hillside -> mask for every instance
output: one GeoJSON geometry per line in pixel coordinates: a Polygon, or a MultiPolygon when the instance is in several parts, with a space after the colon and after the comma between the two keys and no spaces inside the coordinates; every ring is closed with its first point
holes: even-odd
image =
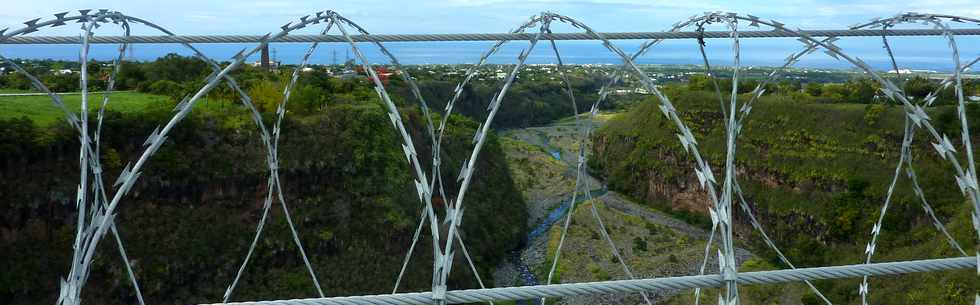
{"type": "MultiPolygon", "coordinates": [[[[190,304],[220,301],[248,248],[261,212],[267,176],[265,154],[253,125],[239,123],[240,115],[197,114],[181,123],[149,164],[127,199],[122,202],[116,219],[148,304],[190,304]]],[[[417,223],[420,204],[398,139],[385,114],[377,105],[340,104],[327,107],[316,114],[286,120],[280,146],[281,172],[287,202],[325,293],[331,296],[358,294],[389,293],[417,223]]],[[[0,222],[0,300],[6,304],[52,304],[58,294],[58,281],[69,269],[75,215],[74,194],[78,179],[77,136],[62,123],[40,126],[27,119],[0,120],[0,189],[2,216],[0,222]]],[[[480,176],[471,187],[462,233],[481,273],[489,275],[511,245],[517,244],[523,233],[526,212],[508,170],[495,135],[489,138],[477,167],[480,176]]],[[[254,258],[232,300],[249,300],[312,297],[316,294],[289,234],[280,208],[276,204],[254,258]]],[[[128,114],[110,112],[105,123],[102,150],[109,183],[135,157],[149,131],[171,114],[172,102],[162,101],[159,106],[128,114]]],[[[113,243],[104,241],[82,298],[90,304],[133,304],[135,299],[113,243]]],[[[476,122],[454,116],[447,132],[443,173],[455,173],[469,151],[476,122]]],[[[431,247],[420,246],[403,282],[402,291],[428,290],[431,273],[431,247]]],[[[415,110],[403,110],[421,156],[430,155],[421,119],[415,110]]],[[[477,287],[468,269],[460,267],[453,272],[452,288],[477,287]]]]}
{"type": "MultiPolygon", "coordinates": [[[[595,215],[601,217],[610,239],[634,274],[641,279],[696,274],[701,264],[708,232],[678,218],[637,203],[613,191],[608,191],[593,177],[585,174],[584,179],[589,181],[594,200],[590,200],[582,191],[577,197],[572,219],[552,283],[571,283],[623,279],[628,278],[597,225],[595,215]]],[[[511,258],[500,265],[494,275],[497,286],[545,284],[570,206],[569,202],[574,184],[577,149],[581,134],[570,117],[545,126],[506,130],[500,134],[511,172],[527,203],[529,232],[526,242],[513,252],[511,258]]],[[[549,304],[583,305],[600,304],[643,304],[639,294],[615,294],[611,295],[591,295],[549,300],[549,304]]],[[[738,263],[757,266],[766,264],[741,246],[738,250],[738,263]]],[[[792,285],[791,289],[774,291],[766,295],[799,299],[801,292],[799,285],[792,285]]],[[[687,291],[659,291],[648,296],[655,302],[660,303],[687,291]]],[[[618,113],[600,115],[596,121],[601,124],[618,113]]],[[[714,259],[708,263],[709,268],[718,268],[714,259]]]]}
{"type": "MultiPolygon", "coordinates": [[[[894,171],[901,140],[903,119],[900,107],[851,104],[824,104],[777,95],[766,96],[755,106],[738,142],[737,164],[739,181],[762,224],[791,260],[799,266],[854,264],[863,262],[864,250],[894,171]]],[[[673,125],[665,121],[653,97],[610,121],[595,135],[590,169],[607,181],[610,188],[640,200],[649,207],[667,211],[696,223],[704,223],[707,197],[698,185],[691,157],[683,152],[673,125]]],[[[885,220],[874,261],[960,256],[934,227],[912,192],[907,179],[903,174],[885,220]]],[[[918,132],[913,150],[920,183],[937,214],[964,248],[972,250],[974,242],[969,217],[969,208],[956,186],[951,168],[935,154],[924,133],[918,132]]],[[[871,302],[878,304],[970,304],[972,300],[974,278],[970,270],[902,276],[887,282],[871,279],[871,302]]],[[[688,123],[699,142],[701,151],[713,168],[721,169],[724,153],[724,123],[715,98],[710,92],[667,88],[682,118],[688,123]]],[[[785,268],[751,228],[746,217],[736,210],[737,239],[777,268],[785,268]]],[[[857,287],[859,279],[816,283],[832,301],[843,303],[860,302],[857,287]]],[[[952,138],[958,128],[952,106],[942,106],[929,109],[935,125],[952,138]]],[[[801,297],[804,304],[817,304],[812,294],[801,297]]],[[[970,107],[968,115],[980,121],[976,107],[970,107]]],[[[714,300],[714,293],[704,300],[714,300]]]]}

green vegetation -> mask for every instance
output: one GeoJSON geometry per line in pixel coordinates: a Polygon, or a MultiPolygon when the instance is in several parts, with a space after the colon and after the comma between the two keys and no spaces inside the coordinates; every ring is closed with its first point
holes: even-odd
{"type": "MultiPolygon", "coordinates": [[[[138,183],[121,205],[116,218],[148,303],[204,303],[219,300],[238,268],[259,220],[268,172],[258,132],[241,107],[215,98],[208,107],[201,104],[169,134],[168,140],[143,171],[138,183]],[[208,111],[220,105],[225,111],[208,111]]],[[[290,211],[325,292],[330,295],[389,293],[416,226],[420,207],[414,186],[414,179],[385,111],[371,99],[329,103],[311,113],[293,113],[286,117],[280,142],[281,175],[290,211]]],[[[0,119],[0,195],[4,196],[0,228],[5,236],[0,243],[0,298],[11,304],[53,303],[58,294],[57,281],[69,268],[74,222],[74,192],[78,182],[78,136],[56,117],[61,115],[48,110],[26,118],[0,119]]],[[[463,228],[469,251],[484,277],[504,258],[506,250],[521,241],[527,216],[524,202],[510,175],[498,139],[492,132],[476,167],[481,176],[471,184],[463,228]]],[[[316,295],[287,229],[280,207],[275,205],[259,247],[235,294],[234,300],[312,297],[316,295]]],[[[111,183],[127,163],[137,157],[147,134],[171,117],[175,100],[145,93],[121,93],[111,101],[101,142],[107,181],[111,183]]],[[[112,242],[103,242],[83,297],[90,303],[136,302],[112,242]]],[[[456,173],[469,152],[477,123],[460,116],[452,116],[446,133],[443,173],[456,173]]],[[[432,247],[419,246],[403,282],[403,291],[428,289],[431,275],[432,247]]],[[[420,156],[431,155],[421,115],[414,106],[401,109],[420,156]]],[[[451,279],[452,289],[477,287],[469,268],[457,268],[451,279]]],[[[23,111],[35,96],[10,106],[23,111]]],[[[454,179],[448,178],[447,191],[458,189],[454,179]]],[[[444,199],[436,197],[435,205],[441,215],[444,199]]],[[[304,105],[301,94],[291,104],[304,105]]],[[[266,124],[272,124],[272,114],[265,113],[266,124]]],[[[460,257],[455,266],[466,266],[460,257]]],[[[432,243],[423,236],[421,245],[432,243]]]]}
{"type": "MultiPolygon", "coordinates": [[[[837,82],[818,82],[815,78],[805,83],[798,80],[786,80],[770,83],[765,87],[767,93],[788,96],[796,100],[807,100],[820,103],[839,103],[862,104],[875,103],[881,87],[878,83],[868,77],[856,77],[837,82]]],[[[956,96],[952,85],[939,91],[939,81],[918,76],[907,77],[903,75],[903,79],[899,80],[902,84],[902,88],[910,98],[920,101],[932,92],[938,92],[936,105],[952,105],[956,103],[956,96]]],[[[689,77],[687,82],[682,84],[688,89],[694,91],[707,91],[714,92],[714,87],[709,77],[703,74],[694,74],[689,77]]],[[[968,96],[980,94],[980,81],[968,79],[963,82],[964,93],[968,96]]],[[[743,79],[738,88],[738,94],[750,93],[760,83],[758,79],[743,79]]],[[[717,80],[719,88],[731,88],[731,79],[724,78],[717,80]]],[[[885,102],[885,98],[879,102],[885,102]]]]}
{"type": "MultiPolygon", "coordinates": [[[[123,62],[114,90],[133,91],[179,100],[194,93],[204,85],[203,80],[212,72],[205,63],[197,58],[169,54],[151,62],[123,62]]],[[[537,72],[526,72],[510,89],[494,123],[495,128],[525,127],[544,124],[569,115],[573,109],[556,74],[545,74],[537,72]]],[[[372,84],[361,70],[342,66],[317,66],[305,71],[293,90],[289,111],[300,114],[311,114],[320,112],[329,105],[379,100],[372,84]]],[[[295,67],[285,67],[277,71],[267,71],[246,65],[231,73],[241,88],[247,92],[261,111],[271,113],[282,98],[282,93],[295,67]]],[[[25,69],[37,77],[54,92],[79,92],[79,63],[61,61],[43,60],[24,62],[25,69]],[[60,69],[70,69],[73,73],[61,73],[60,69]]],[[[480,79],[466,85],[454,111],[480,121],[485,121],[489,99],[499,90],[499,83],[480,79]]],[[[455,87],[461,79],[437,77],[415,69],[411,73],[417,80],[421,93],[433,110],[442,110],[451,98],[455,87]]],[[[581,71],[570,73],[571,84],[581,100],[594,101],[603,80],[599,77],[581,71]]],[[[386,88],[395,102],[400,105],[413,105],[417,102],[408,86],[397,73],[385,77],[386,88]]],[[[88,66],[89,91],[105,90],[112,63],[91,61],[88,66]]],[[[0,74],[0,88],[14,92],[28,92],[34,88],[27,78],[18,73],[0,74]]],[[[221,105],[238,103],[238,96],[229,86],[221,85],[209,92],[208,98],[221,105]]],[[[588,109],[589,103],[578,103],[580,113],[588,109]]],[[[33,110],[21,110],[15,105],[8,109],[29,113],[33,110]]],[[[9,97],[0,97],[0,102],[6,101],[9,97]]]]}
{"type": "MultiPolygon", "coordinates": [[[[862,263],[863,249],[894,169],[903,121],[901,108],[874,100],[879,88],[873,81],[821,72],[814,80],[771,83],[753,111],[738,143],[739,181],[772,237],[798,266],[862,263]]],[[[413,233],[419,209],[412,176],[375,91],[363,72],[339,66],[319,66],[303,72],[290,97],[280,150],[285,195],[327,295],[387,293],[413,233]]],[[[233,90],[221,84],[200,101],[149,164],[116,218],[149,302],[198,303],[218,300],[240,264],[262,207],[267,169],[255,126],[233,90]]],[[[63,115],[46,96],[1,96],[0,105],[0,193],[5,199],[0,223],[0,298],[14,304],[50,303],[57,294],[56,279],[67,271],[73,233],[74,191],[77,186],[77,135],[62,122],[63,115]]],[[[567,170],[579,140],[570,136],[572,107],[550,67],[534,67],[523,73],[507,94],[492,126],[505,129],[557,123],[553,126],[508,132],[515,140],[490,137],[477,167],[481,174],[472,187],[462,233],[482,275],[486,276],[521,239],[529,213],[524,199],[536,201],[570,189],[573,181],[567,170]],[[540,147],[559,152],[563,160],[556,160],[540,147]]],[[[675,138],[676,128],[664,120],[652,95],[611,95],[610,109],[632,103],[630,110],[600,116],[608,124],[595,134],[589,168],[614,190],[697,226],[710,224],[704,209],[707,199],[694,177],[692,162],[675,138]]],[[[176,102],[197,91],[211,70],[199,59],[169,55],[150,63],[124,62],[109,106],[101,146],[108,182],[139,154],[147,133],[170,117],[176,102]]],[[[704,240],[604,207],[599,210],[627,263],[639,273],[680,275],[700,261],[704,240]]],[[[235,300],[311,297],[314,293],[277,206],[235,300]]],[[[903,179],[886,220],[875,261],[959,255],[935,231],[903,179]]],[[[697,136],[703,156],[718,170],[724,156],[723,119],[709,78],[694,75],[663,87],[697,136]]],[[[589,202],[577,207],[555,283],[623,278],[619,263],[590,223],[589,202]]],[[[937,213],[967,250],[975,244],[967,207],[955,186],[949,166],[934,154],[925,134],[918,133],[914,149],[919,180],[937,213]]],[[[903,275],[900,281],[872,281],[872,302],[884,304],[967,304],[974,288],[972,271],[903,275]]],[[[447,130],[442,170],[451,191],[458,187],[452,179],[471,148],[473,135],[500,80],[481,77],[464,87],[447,130]]],[[[105,243],[83,297],[96,304],[135,300],[111,243],[105,243]]],[[[271,72],[246,66],[232,73],[269,124],[294,66],[271,72]]],[[[432,155],[416,99],[396,72],[383,80],[397,106],[401,107],[420,156],[432,155]]],[[[26,66],[55,92],[78,92],[79,74],[54,71],[77,68],[77,64],[41,60],[26,66]]],[[[459,79],[411,68],[432,111],[443,110],[459,79]]],[[[746,304],[775,304],[787,300],[820,304],[801,284],[781,288],[745,287],[746,304]]],[[[746,271],[784,267],[739,216],[740,244],[760,256],[741,266],[746,271]]],[[[952,92],[946,89],[928,110],[937,129],[957,141],[959,127],[952,92]]],[[[426,290],[430,279],[431,248],[419,247],[401,290],[426,290]]],[[[578,67],[570,74],[581,113],[592,104],[603,78],[578,67]]],[[[856,280],[816,283],[835,303],[856,301],[856,280]]],[[[0,93],[31,93],[31,85],[21,74],[0,75],[0,93]]],[[[111,65],[93,61],[89,67],[91,91],[104,90],[111,65]]],[[[919,102],[938,82],[914,77],[904,82],[906,91],[919,102]]],[[[475,287],[469,268],[455,268],[451,288],[475,287]]],[[[743,102],[764,70],[758,69],[737,91],[743,102]]],[[[980,107],[972,104],[967,110],[973,133],[980,131],[980,107]]],[[[557,225],[548,234],[548,260],[557,245],[557,225]]],[[[967,95],[980,95],[980,81],[963,85],[967,95]]],[[[94,117],[103,95],[92,94],[89,115],[94,117]]],[[[80,95],[63,96],[70,109],[78,109],[80,95]]],[[[539,279],[545,278],[550,261],[535,267],[539,279]]],[[[685,292],[669,302],[690,302],[685,292]]],[[[627,78],[621,85],[632,90],[636,82],[627,78]]],[[[711,290],[704,292],[705,301],[715,298],[711,290]]]]}
{"type": "MultiPolygon", "coordinates": [[[[791,283],[778,285],[744,285],[739,287],[740,300],[746,304],[778,305],[783,304],[794,304],[815,305],[826,304],[812,293],[804,283],[791,283]]],[[[739,268],[738,272],[748,272],[780,269],[769,262],[758,258],[746,260],[739,268]]],[[[682,291],[664,304],[672,305],[693,304],[695,294],[691,291],[682,291]]],[[[702,304],[711,304],[717,302],[719,289],[702,289],[700,299],[702,304]]]]}
{"type": "MultiPolygon", "coordinates": [[[[823,97],[778,94],[764,96],[754,107],[738,141],[737,165],[739,182],[769,233],[798,267],[862,263],[864,250],[894,171],[902,136],[903,114],[901,107],[827,102],[823,97]]],[[[682,215],[691,212],[703,214],[707,198],[694,177],[693,162],[677,140],[674,125],[666,120],[651,97],[628,112],[613,119],[596,134],[590,168],[606,179],[611,189],[625,193],[655,207],[682,215]]],[[[911,190],[906,176],[902,175],[885,222],[874,261],[885,261],[958,255],[932,225],[911,190]]],[[[926,134],[920,131],[913,146],[916,170],[929,202],[957,240],[967,249],[972,249],[975,242],[969,218],[969,209],[957,188],[949,165],[935,154],[926,134]]],[[[872,281],[871,302],[883,304],[969,304],[972,300],[973,278],[969,270],[902,276],[903,280],[872,281]],[[925,294],[942,301],[926,300],[925,294]]],[[[697,138],[700,151],[719,176],[724,156],[724,120],[713,92],[668,86],[664,89],[697,138]]],[[[818,282],[819,287],[835,302],[854,302],[857,297],[856,281],[818,282]]],[[[938,129],[954,139],[958,134],[954,106],[938,106],[927,109],[938,129]]],[[[783,266],[741,216],[737,216],[745,243],[774,266],[783,266]]],[[[972,104],[967,112],[973,122],[980,121],[980,109],[972,104]]],[[[751,303],[767,304],[769,297],[761,296],[751,303]]]]}
{"type": "Polygon", "coordinates": [[[506,156],[508,163],[509,170],[515,183],[528,201],[538,201],[548,197],[567,192],[574,187],[574,178],[564,174],[568,171],[567,165],[555,159],[541,148],[524,142],[506,137],[501,137],[501,143],[507,153],[506,156]]]}
{"type": "MultiPolygon", "coordinates": [[[[591,210],[594,204],[620,254],[633,273],[638,277],[658,277],[696,274],[702,257],[707,236],[696,236],[653,222],[649,219],[609,207],[602,201],[607,199],[580,202],[573,211],[572,222],[566,235],[556,273],[563,283],[585,282],[628,278],[606,241],[602,238],[591,210]]],[[[534,269],[537,279],[546,278],[561,236],[562,225],[555,225],[550,229],[547,242],[546,262],[534,269]]],[[[613,303],[632,304],[643,303],[638,294],[615,296],[613,303]]],[[[777,295],[781,289],[773,289],[777,295]]],[[[588,295],[586,299],[595,297],[588,295]]]]}
{"type": "MultiPolygon", "coordinates": [[[[6,96],[0,97],[0,119],[12,119],[25,117],[40,126],[49,126],[64,118],[64,112],[55,106],[48,95],[31,95],[27,96],[6,96]]],[[[133,114],[145,112],[154,109],[173,105],[170,98],[165,96],[135,92],[115,92],[110,95],[110,101],[106,109],[123,114],[133,114]]],[[[235,112],[238,107],[228,107],[228,103],[206,99],[199,102],[194,111],[207,112],[235,112]]],[[[81,94],[68,94],[61,97],[68,109],[77,112],[80,106],[81,100],[81,94]]],[[[96,114],[103,101],[103,93],[89,95],[89,105],[90,113],[96,114]]]]}
{"type": "MultiPolygon", "coordinates": [[[[572,106],[560,82],[556,80],[546,81],[528,81],[526,77],[516,81],[508,91],[493,124],[499,128],[508,128],[538,126],[569,116],[573,113],[572,106]]],[[[491,98],[497,94],[500,84],[493,82],[473,82],[464,87],[462,96],[455,106],[454,113],[459,113],[483,122],[488,112],[486,108],[491,98]]],[[[422,80],[419,85],[426,100],[433,109],[444,109],[445,105],[450,99],[459,80],[444,81],[422,80]]],[[[588,111],[588,107],[597,99],[597,93],[602,84],[602,79],[585,75],[573,75],[570,81],[577,96],[579,113],[588,111]]],[[[400,96],[410,97],[411,93],[406,86],[399,87],[394,81],[392,91],[400,96]]]]}

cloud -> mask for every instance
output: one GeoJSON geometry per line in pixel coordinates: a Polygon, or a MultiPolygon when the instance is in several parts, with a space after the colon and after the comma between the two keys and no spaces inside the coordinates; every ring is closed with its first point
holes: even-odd
{"type": "Polygon", "coordinates": [[[617,0],[574,0],[570,1],[554,0],[527,0],[523,1],[505,0],[450,0],[446,2],[450,5],[462,7],[482,7],[521,4],[549,4],[557,7],[562,6],[582,6],[605,7],[634,7],[657,8],[702,8],[708,5],[715,6],[707,1],[667,1],[617,0]]]}
{"type": "MultiPolygon", "coordinates": [[[[223,0],[118,1],[114,0],[89,0],[83,4],[77,0],[45,0],[23,5],[10,6],[0,13],[0,27],[19,28],[23,21],[68,10],[76,10],[87,6],[108,8],[156,22],[180,34],[253,34],[273,31],[283,24],[316,11],[331,9],[351,18],[372,32],[385,33],[504,32],[523,22],[529,16],[545,10],[553,11],[576,18],[601,31],[654,31],[663,29],[677,21],[702,12],[719,10],[753,14],[768,19],[775,19],[794,27],[815,28],[838,28],[879,16],[891,16],[899,12],[914,11],[980,16],[980,7],[975,6],[976,0],[921,0],[905,3],[888,0],[856,1],[834,0],[799,0],[794,2],[778,0],[734,1],[724,0],[515,0],[428,0],[406,1],[393,5],[391,1],[374,0],[342,1],[330,3],[326,6],[319,0],[247,1],[223,0]]],[[[77,35],[77,27],[63,27],[52,31],[48,29],[36,35],[77,35]]]]}

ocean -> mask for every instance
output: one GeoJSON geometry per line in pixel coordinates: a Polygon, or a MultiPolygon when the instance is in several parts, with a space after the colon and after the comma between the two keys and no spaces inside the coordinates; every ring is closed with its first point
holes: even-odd
{"type": "MultiPolygon", "coordinates": [[[[403,64],[473,64],[494,42],[399,42],[384,44],[403,64]]],[[[954,68],[950,50],[945,40],[937,37],[897,37],[889,39],[901,69],[928,70],[948,72],[954,68]]],[[[767,39],[741,39],[741,62],[743,66],[780,66],[789,54],[800,51],[802,44],[790,38],[767,39]]],[[[636,61],[640,64],[702,64],[696,40],[666,40],[636,61]]],[[[558,45],[564,62],[568,64],[621,64],[622,60],[595,41],[559,41],[558,45]]],[[[77,60],[79,55],[79,45],[0,45],[0,54],[9,58],[77,60]]],[[[876,69],[891,70],[891,64],[879,38],[875,37],[843,38],[837,43],[846,53],[860,58],[876,69]]],[[[178,44],[135,44],[127,57],[132,60],[148,61],[170,53],[190,55],[190,51],[178,44]]],[[[316,64],[341,63],[354,56],[346,43],[321,43],[310,62],[316,64]]],[[[708,39],[706,51],[713,66],[729,66],[733,64],[732,42],[728,39],[708,39]]],[[[308,48],[309,43],[278,43],[270,45],[274,58],[285,64],[297,64],[308,48]]],[[[846,69],[853,68],[849,63],[832,58],[820,50],[805,57],[794,67],[809,68],[846,69]]],[[[252,48],[256,44],[198,44],[197,47],[210,57],[220,61],[227,60],[243,48],[252,48]]],[[[515,63],[519,53],[530,45],[525,41],[515,41],[507,44],[488,62],[498,64],[515,63]]],[[[968,62],[980,55],[980,37],[958,37],[961,61],[968,62]]],[[[543,40],[531,53],[527,61],[530,65],[555,63],[555,56],[549,44],[543,40]]],[[[112,60],[116,55],[118,45],[92,45],[90,57],[100,60],[112,60]]],[[[372,63],[389,63],[386,57],[372,44],[362,43],[358,46],[372,63]]],[[[621,40],[613,43],[629,54],[638,49],[642,40],[621,40]]],[[[249,61],[257,61],[258,55],[250,57],[249,61]]]]}

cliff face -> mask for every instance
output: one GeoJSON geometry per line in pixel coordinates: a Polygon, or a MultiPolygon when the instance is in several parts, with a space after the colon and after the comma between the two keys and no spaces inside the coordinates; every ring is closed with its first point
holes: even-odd
{"type": "MultiPolygon", "coordinates": [[[[155,157],[150,160],[132,192],[121,202],[116,220],[148,304],[185,304],[218,302],[233,278],[253,238],[267,192],[265,154],[254,127],[244,117],[191,117],[178,126],[155,157]]],[[[325,293],[330,296],[373,293],[389,293],[415,230],[421,206],[398,138],[384,112],[373,106],[337,106],[320,115],[286,121],[280,142],[281,178],[289,210],[325,293]]],[[[0,170],[0,252],[0,297],[12,304],[53,304],[58,293],[58,278],[68,273],[75,220],[74,192],[78,182],[77,137],[64,127],[38,128],[25,121],[0,121],[0,148],[4,157],[0,170]]],[[[482,275],[488,275],[509,248],[520,241],[526,217],[524,204],[511,179],[495,136],[486,143],[467,200],[462,233],[482,275]]],[[[289,233],[280,205],[275,201],[262,238],[232,300],[245,300],[313,297],[318,296],[289,233]]],[[[150,113],[134,116],[111,115],[105,124],[102,149],[107,183],[112,183],[127,161],[136,159],[146,136],[167,113],[150,113]]],[[[111,235],[100,246],[93,273],[81,296],[89,304],[135,304],[135,298],[111,235]]],[[[451,183],[468,152],[476,123],[455,117],[447,133],[443,172],[451,183]]],[[[431,242],[424,233],[399,291],[428,289],[431,278],[431,242]]],[[[422,160],[431,155],[421,118],[411,110],[405,118],[422,160]]],[[[475,282],[463,260],[457,261],[452,282],[455,287],[475,287],[475,282]]],[[[457,187],[454,182],[446,191],[454,194],[457,187]]],[[[435,205],[441,212],[441,198],[435,198],[435,205]]]]}
{"type": "Polygon", "coordinates": [[[599,132],[593,139],[591,167],[600,176],[607,178],[611,188],[666,210],[696,214],[706,214],[707,203],[711,202],[707,193],[700,187],[693,169],[693,164],[684,155],[679,155],[667,145],[650,145],[646,143],[639,143],[641,136],[612,134],[608,132],[599,132]],[[628,156],[635,156],[642,162],[621,162],[628,156]]]}
{"type": "MultiPolygon", "coordinates": [[[[879,213],[898,158],[903,120],[900,107],[870,110],[872,106],[849,104],[820,104],[795,102],[784,96],[767,96],[756,104],[737,142],[736,176],[754,213],[768,233],[795,264],[801,266],[851,264],[864,261],[863,251],[879,213]]],[[[608,182],[610,188],[692,222],[710,225],[705,210],[710,201],[695,175],[693,157],[680,146],[673,123],[665,120],[653,98],[612,120],[594,135],[590,169],[608,182]]],[[[932,225],[912,191],[907,178],[903,173],[886,216],[879,245],[874,261],[960,255],[932,225]]],[[[913,148],[918,179],[931,205],[959,242],[968,250],[975,243],[968,216],[971,209],[955,186],[952,170],[945,161],[937,156],[927,141],[917,139],[913,148]]],[[[717,180],[722,181],[725,150],[724,123],[715,98],[710,93],[671,90],[668,94],[695,135],[702,155],[711,166],[717,180]]],[[[969,293],[961,294],[958,289],[943,291],[942,284],[913,286],[908,281],[899,286],[877,287],[878,294],[871,295],[879,303],[917,303],[921,295],[906,293],[916,289],[928,290],[952,300],[970,300],[969,293]]],[[[741,209],[733,210],[737,236],[755,252],[767,257],[775,266],[783,266],[752,229],[741,209]]],[[[955,109],[951,107],[934,107],[929,110],[935,124],[947,134],[956,134],[957,123],[942,119],[955,109]]],[[[834,301],[855,299],[857,290],[844,283],[827,283],[823,288],[833,290],[834,301]]],[[[964,272],[933,275],[950,283],[950,287],[969,287],[969,279],[964,272]]]]}

